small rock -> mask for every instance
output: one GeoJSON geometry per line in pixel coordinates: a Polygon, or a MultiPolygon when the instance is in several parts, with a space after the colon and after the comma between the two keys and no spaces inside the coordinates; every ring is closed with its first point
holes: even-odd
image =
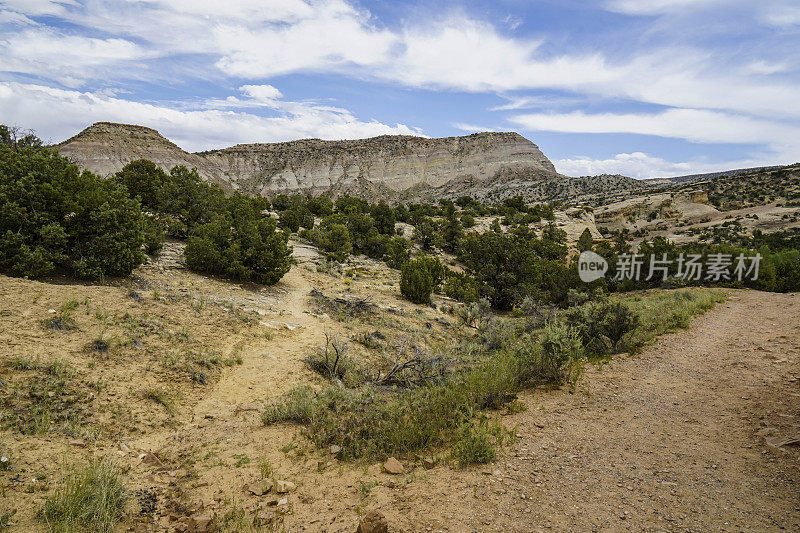
{"type": "Polygon", "coordinates": [[[69,443],[70,446],[73,446],[81,448],[85,448],[87,444],[85,441],[79,440],[71,440],[69,443]]]}
{"type": "Polygon", "coordinates": [[[236,413],[248,411],[260,411],[264,407],[259,404],[254,402],[255,403],[249,403],[238,405],[235,411],[236,413]]]}
{"type": "Polygon", "coordinates": [[[384,515],[377,510],[373,510],[363,517],[359,524],[356,533],[388,533],[388,523],[384,515]]]}
{"type": "Polygon", "coordinates": [[[153,453],[145,453],[140,456],[142,463],[146,465],[153,466],[159,466],[157,467],[163,466],[162,461],[153,453]]]}
{"type": "Polygon", "coordinates": [[[209,515],[190,516],[188,527],[189,533],[212,533],[216,531],[216,523],[213,515],[209,515]]]}
{"type": "Polygon", "coordinates": [[[434,468],[436,463],[434,459],[429,457],[426,457],[422,459],[422,463],[423,467],[427,470],[434,468]]]}
{"type": "Polygon", "coordinates": [[[330,448],[330,453],[334,455],[336,455],[340,453],[342,449],[340,446],[336,445],[331,445],[330,448]]]}
{"type": "Polygon", "coordinates": [[[269,479],[265,479],[260,481],[250,484],[248,488],[249,492],[257,496],[261,496],[267,493],[271,490],[273,486],[273,482],[269,479]]]}
{"type": "Polygon", "coordinates": [[[288,503],[288,498],[282,498],[277,501],[277,506],[279,507],[286,506],[288,503]]]}
{"type": "Polygon", "coordinates": [[[393,457],[389,457],[383,465],[383,470],[387,473],[395,475],[402,474],[405,472],[404,467],[400,461],[393,457]]]}
{"type": "Polygon", "coordinates": [[[277,480],[276,485],[276,492],[281,494],[290,492],[296,489],[296,485],[292,482],[283,480],[277,480]]]}

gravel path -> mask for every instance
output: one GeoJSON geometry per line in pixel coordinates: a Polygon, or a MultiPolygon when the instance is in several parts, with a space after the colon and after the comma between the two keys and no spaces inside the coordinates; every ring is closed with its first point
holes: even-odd
{"type": "Polygon", "coordinates": [[[507,425],[516,423],[521,438],[503,453],[500,462],[488,468],[442,480],[436,475],[392,502],[394,518],[402,530],[495,531],[772,531],[779,530],[800,531],[800,447],[796,444],[777,445],[800,432],[800,296],[740,291],[704,316],[695,318],[690,329],[666,335],[638,355],[618,358],[601,369],[590,368],[578,392],[533,393],[522,397],[529,410],[503,420],[507,425]]]}

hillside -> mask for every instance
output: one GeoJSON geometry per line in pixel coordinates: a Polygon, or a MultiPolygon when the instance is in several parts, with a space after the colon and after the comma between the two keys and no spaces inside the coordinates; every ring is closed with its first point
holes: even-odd
{"type": "Polygon", "coordinates": [[[218,168],[201,157],[185,151],[164,137],[156,130],[142,126],[102,122],[98,122],[54,147],[61,154],[67,157],[79,166],[103,176],[112,174],[120,170],[125,164],[138,159],[149,159],[167,171],[177,165],[184,165],[190,168],[196,168],[203,178],[229,191],[237,188],[225,179],[224,173],[218,168]]]}
{"type": "Polygon", "coordinates": [[[119,170],[128,162],[141,158],[150,159],[166,170],[177,164],[195,167],[203,178],[228,190],[237,190],[254,196],[271,196],[282,192],[305,191],[319,193],[331,191],[336,193],[357,192],[372,196],[388,197],[415,187],[442,187],[453,181],[486,184],[505,172],[538,177],[560,178],[553,165],[535,144],[515,133],[479,133],[467,136],[432,139],[412,136],[383,136],[359,140],[329,141],[310,139],[279,143],[246,144],[193,154],[185,151],[152,129],[141,126],[99,122],[54,147],[80,166],[102,175],[108,175],[119,170]]]}

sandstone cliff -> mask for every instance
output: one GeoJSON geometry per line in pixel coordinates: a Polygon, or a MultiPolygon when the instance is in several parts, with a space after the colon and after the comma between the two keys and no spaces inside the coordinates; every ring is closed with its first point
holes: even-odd
{"type": "Polygon", "coordinates": [[[167,171],[177,165],[184,165],[190,168],[196,168],[203,178],[219,185],[229,191],[235,189],[235,185],[229,182],[222,171],[211,163],[196,155],[185,151],[161,135],[156,130],[142,126],[102,122],[97,122],[71,138],[55,146],[59,153],[67,157],[79,166],[102,176],[108,176],[118,171],[127,163],[142,158],[149,159],[167,171]]]}
{"type": "Polygon", "coordinates": [[[559,177],[553,165],[535,144],[515,133],[479,133],[467,136],[432,139],[412,136],[384,136],[360,140],[328,141],[310,139],[279,143],[246,144],[194,154],[185,151],[152,129],[140,126],[99,122],[55,147],[80,166],[105,176],[116,172],[128,162],[146,157],[167,170],[176,165],[195,167],[203,178],[218,184],[228,191],[237,190],[246,194],[271,196],[284,192],[301,191],[343,193],[352,191],[387,197],[418,187],[428,190],[444,187],[450,183],[483,186],[508,173],[521,177],[559,177]]]}
{"type": "Polygon", "coordinates": [[[237,184],[240,190],[252,194],[268,195],[286,191],[305,190],[324,192],[330,188],[356,184],[359,177],[397,192],[419,185],[439,187],[453,180],[468,178],[481,182],[491,179],[503,169],[512,169],[541,173],[555,174],[555,168],[536,145],[516,133],[480,133],[467,136],[432,139],[409,136],[383,136],[362,140],[328,141],[312,139],[281,143],[241,145],[197,154],[224,170],[230,181],[237,184]]]}

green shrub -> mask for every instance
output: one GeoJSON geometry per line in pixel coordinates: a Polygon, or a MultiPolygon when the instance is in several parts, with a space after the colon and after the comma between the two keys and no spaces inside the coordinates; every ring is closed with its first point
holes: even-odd
{"type": "Polygon", "coordinates": [[[536,384],[546,384],[559,385],[566,382],[575,383],[581,372],[584,355],[584,348],[577,333],[573,328],[557,323],[549,323],[537,338],[527,335],[521,338],[515,349],[515,353],[521,364],[521,376],[524,381],[531,381],[536,384]]]}
{"type": "Polygon", "coordinates": [[[322,250],[331,258],[341,262],[346,260],[353,250],[353,246],[349,231],[345,225],[337,223],[333,223],[320,228],[317,239],[317,245],[322,250]]]}
{"type": "Polygon", "coordinates": [[[93,460],[82,466],[66,466],[63,475],[52,496],[47,498],[40,512],[41,518],[45,520],[51,531],[68,533],[82,531],[94,533],[109,533],[122,516],[126,493],[119,471],[114,465],[105,460],[93,460]]]}
{"type": "Polygon", "coordinates": [[[434,282],[427,265],[425,261],[417,260],[410,260],[404,264],[401,270],[400,288],[402,296],[413,303],[422,304],[430,304],[430,297],[434,287],[434,282]]]}
{"type": "Polygon", "coordinates": [[[443,265],[438,257],[427,255],[422,255],[417,258],[418,263],[424,267],[428,272],[431,278],[433,284],[433,288],[436,289],[441,283],[444,277],[447,272],[447,268],[443,265]]]}
{"type": "Polygon", "coordinates": [[[138,201],[128,197],[126,189],[109,180],[103,179],[87,171],[82,172],[65,158],[50,150],[33,148],[21,148],[18,152],[0,143],[0,271],[17,276],[41,277],[61,268],[80,277],[96,279],[106,276],[126,276],[143,261],[143,217],[138,201]]]}
{"type": "Polygon", "coordinates": [[[474,464],[486,464],[494,461],[496,457],[496,452],[492,441],[495,439],[487,427],[485,422],[481,423],[469,423],[464,425],[460,430],[454,445],[451,451],[451,455],[458,463],[462,468],[474,464]]]}
{"type": "Polygon", "coordinates": [[[566,313],[566,320],[577,331],[586,347],[592,352],[599,354],[618,353],[621,349],[621,342],[625,336],[633,332],[638,325],[638,316],[625,303],[618,301],[603,300],[587,303],[566,313]]]}
{"type": "Polygon", "coordinates": [[[391,239],[387,242],[384,260],[390,268],[400,269],[404,263],[410,259],[411,244],[406,238],[398,236],[391,239]]]}
{"type": "Polygon", "coordinates": [[[232,215],[215,215],[211,222],[197,228],[188,240],[185,252],[187,265],[195,271],[225,276],[232,279],[267,284],[276,284],[291,266],[291,248],[287,245],[288,235],[281,231],[277,231],[275,220],[271,218],[262,218],[250,210],[245,209],[232,215]]]}
{"type": "Polygon", "coordinates": [[[145,249],[148,254],[156,254],[162,249],[165,238],[164,230],[162,228],[154,218],[150,216],[144,216],[142,226],[145,249]]]}
{"type": "Polygon", "coordinates": [[[312,212],[312,214],[320,217],[324,217],[333,214],[334,208],[333,201],[329,197],[323,196],[309,199],[307,205],[308,209],[312,212]]]}
{"type": "Polygon", "coordinates": [[[377,231],[382,234],[391,236],[395,234],[395,230],[396,218],[394,209],[393,209],[384,202],[381,202],[371,208],[371,215],[374,221],[377,231]]]}
{"type": "Polygon", "coordinates": [[[472,277],[466,274],[451,271],[447,274],[441,291],[447,296],[463,303],[470,303],[477,302],[480,298],[479,285],[472,277]]]}
{"type": "Polygon", "coordinates": [[[226,210],[229,205],[247,203],[256,206],[263,202],[259,199],[250,199],[238,193],[227,199],[222,190],[217,186],[204,182],[195,169],[189,169],[184,166],[175,166],[167,173],[150,161],[142,159],[127,164],[124,168],[113,177],[116,182],[125,186],[130,196],[139,198],[144,209],[159,216],[160,223],[168,235],[179,238],[186,238],[190,232],[199,226],[210,222],[212,216],[226,210]]]}

